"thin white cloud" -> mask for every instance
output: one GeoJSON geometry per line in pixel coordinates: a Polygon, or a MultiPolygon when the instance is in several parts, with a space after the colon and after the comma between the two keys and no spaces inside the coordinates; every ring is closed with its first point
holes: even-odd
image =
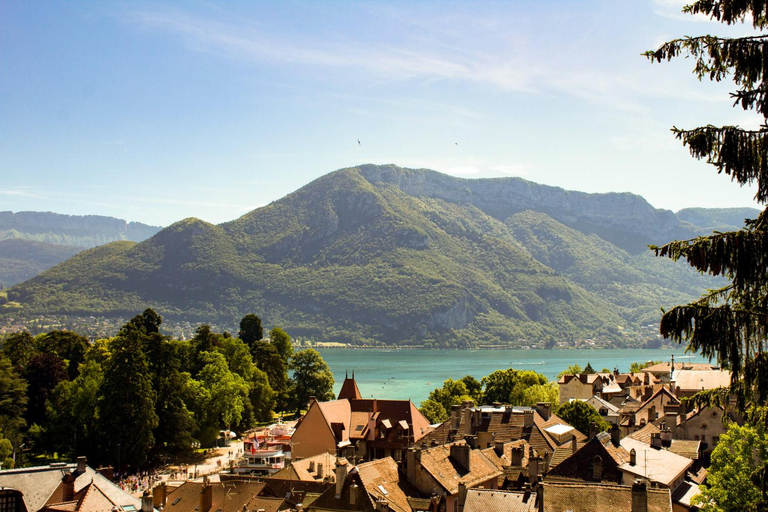
{"type": "Polygon", "coordinates": [[[405,80],[414,78],[437,79],[457,79],[488,83],[507,90],[534,90],[534,82],[544,74],[544,69],[532,60],[524,57],[525,53],[509,47],[509,55],[488,55],[483,52],[449,50],[446,55],[435,51],[415,51],[407,47],[392,45],[373,45],[361,41],[329,40],[296,41],[254,30],[193,17],[177,11],[155,11],[146,10],[127,13],[123,19],[143,27],[178,34],[194,47],[202,51],[216,51],[239,60],[329,68],[353,68],[392,80],[405,80]]]}
{"type": "Polygon", "coordinates": [[[7,189],[3,190],[0,190],[0,195],[8,196],[13,197],[19,197],[37,199],[47,199],[47,196],[41,194],[36,192],[30,192],[26,190],[20,189],[7,189]]]}

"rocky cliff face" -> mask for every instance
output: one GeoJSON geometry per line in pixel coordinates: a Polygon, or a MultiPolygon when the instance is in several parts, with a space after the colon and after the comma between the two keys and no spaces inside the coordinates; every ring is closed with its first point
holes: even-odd
{"type": "Polygon", "coordinates": [[[2,211],[0,215],[0,239],[9,238],[23,238],[52,243],[67,243],[87,247],[91,247],[111,241],[120,240],[143,241],[159,231],[160,227],[143,224],[110,217],[92,215],[84,216],[66,215],[47,212],[18,212],[2,211]]]}
{"type": "Polygon", "coordinates": [[[628,193],[591,194],[538,184],[518,178],[508,178],[469,180],[449,176],[432,171],[403,169],[392,166],[365,165],[360,167],[361,174],[372,183],[384,183],[391,184],[412,195],[434,198],[461,204],[469,203],[496,219],[503,221],[509,216],[522,211],[531,210],[542,212],[563,223],[586,233],[595,233],[607,240],[633,253],[645,250],[648,242],[659,243],[694,235],[691,225],[682,224],[672,211],[655,208],[640,196],[628,193]]]}

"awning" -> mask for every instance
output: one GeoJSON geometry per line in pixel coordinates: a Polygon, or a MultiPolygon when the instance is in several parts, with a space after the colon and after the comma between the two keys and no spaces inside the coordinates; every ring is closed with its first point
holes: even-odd
{"type": "Polygon", "coordinates": [[[398,423],[400,427],[404,430],[409,430],[409,428],[408,424],[406,420],[400,420],[398,423]]]}
{"type": "Polygon", "coordinates": [[[383,421],[382,419],[381,425],[388,429],[392,428],[392,425],[389,419],[384,419],[383,421]]]}

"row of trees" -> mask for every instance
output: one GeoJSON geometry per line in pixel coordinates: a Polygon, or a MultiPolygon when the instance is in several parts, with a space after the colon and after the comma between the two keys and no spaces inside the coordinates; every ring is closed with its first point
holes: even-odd
{"type": "Polygon", "coordinates": [[[427,399],[420,404],[420,410],[431,423],[438,423],[446,420],[452,405],[459,405],[463,402],[470,400],[477,404],[498,402],[506,404],[521,405],[534,405],[538,402],[549,402],[556,408],[559,403],[559,390],[556,382],[549,382],[545,376],[533,371],[519,371],[511,368],[496,371],[487,376],[483,377],[480,381],[469,375],[457,380],[449,379],[443,382],[443,386],[432,391],[427,399]]]}
{"type": "MultiPolygon", "coordinates": [[[[420,410],[432,424],[445,421],[452,406],[470,400],[477,404],[490,404],[495,402],[523,406],[533,406],[540,402],[547,402],[551,404],[552,412],[557,414],[564,420],[586,434],[593,423],[601,430],[607,430],[611,427],[592,406],[582,401],[575,401],[559,406],[559,390],[556,382],[551,382],[542,374],[527,370],[520,371],[510,368],[505,370],[498,370],[484,377],[480,381],[469,375],[457,380],[449,379],[443,382],[443,386],[432,391],[427,399],[420,404],[420,410]]],[[[581,373],[581,368],[576,364],[569,370],[578,369],[577,373],[581,373]]]]}
{"type": "Polygon", "coordinates": [[[333,376],[319,354],[311,349],[294,353],[290,338],[281,328],[272,329],[266,341],[257,315],[248,315],[242,320],[238,337],[213,332],[208,325],[200,326],[191,340],[176,340],[160,333],[161,317],[150,308],[124,325],[116,336],[93,343],[75,333],[57,331],[34,337],[25,332],[10,335],[3,342],[0,357],[0,455],[8,468],[10,454],[24,442],[32,443],[36,452],[57,452],[70,455],[85,454],[92,463],[136,468],[144,464],[188,456],[195,445],[213,445],[221,430],[242,430],[272,419],[274,411],[301,410],[311,394],[322,400],[333,399],[333,376]]]}

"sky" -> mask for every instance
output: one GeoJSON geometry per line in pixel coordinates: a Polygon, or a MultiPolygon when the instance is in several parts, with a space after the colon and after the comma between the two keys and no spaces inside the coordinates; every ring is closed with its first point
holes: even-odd
{"type": "Polygon", "coordinates": [[[672,38],[709,33],[730,36],[752,34],[751,26],[726,27],[702,17],[681,14],[682,1],[555,0],[448,2],[364,1],[127,2],[0,0],[0,211],[48,211],[77,215],[106,215],[163,227],[189,216],[215,223],[226,222],[278,199],[333,170],[369,163],[431,169],[463,178],[511,177],[587,192],[634,192],[658,208],[755,206],[753,189],[736,185],[704,162],[694,160],[669,131],[671,127],[732,124],[754,129],[761,118],[731,106],[732,83],[698,82],[687,59],[652,65],[640,54],[672,38]]]}

